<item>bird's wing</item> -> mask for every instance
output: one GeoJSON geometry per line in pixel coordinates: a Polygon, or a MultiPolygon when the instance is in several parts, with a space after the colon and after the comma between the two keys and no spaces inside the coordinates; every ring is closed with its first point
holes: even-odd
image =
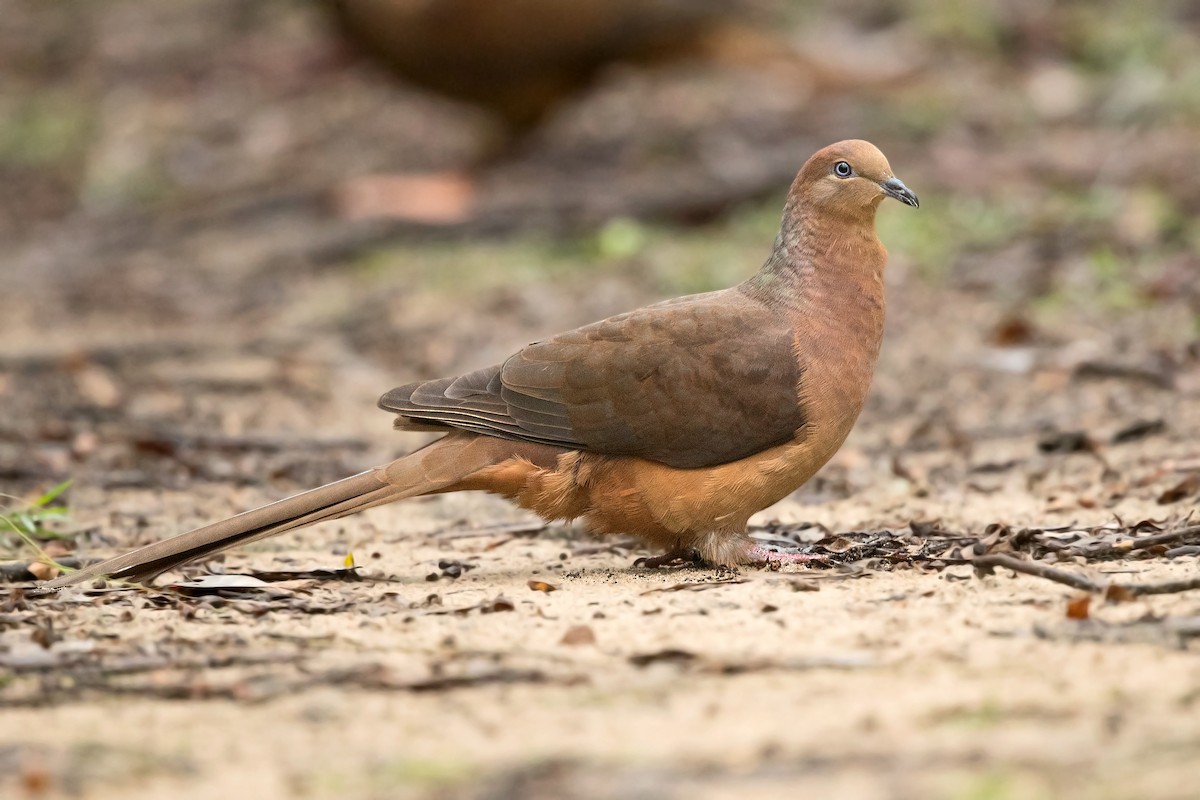
{"type": "Polygon", "coordinates": [[[399,414],[398,428],[460,428],[490,435],[605,453],[638,456],[679,468],[711,466],[747,456],[793,438],[806,422],[799,398],[800,375],[792,327],[782,315],[736,289],[680,298],[622,314],[527,346],[502,364],[457,377],[406,385],[384,394],[379,406],[399,414]]]}

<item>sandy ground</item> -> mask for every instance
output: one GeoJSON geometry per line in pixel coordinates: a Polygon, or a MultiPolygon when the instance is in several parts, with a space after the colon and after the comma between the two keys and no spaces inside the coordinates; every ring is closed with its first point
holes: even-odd
{"type": "MultiPolygon", "coordinates": [[[[186,613],[112,602],[71,611],[65,643],[100,635],[99,650],[283,659],[286,665],[155,671],[116,683],[142,686],[130,696],[88,697],[4,711],[10,789],[44,779],[63,793],[95,797],[208,797],[247,793],[262,797],[632,797],[776,797],[796,792],[849,797],[1190,797],[1196,776],[1198,678],[1195,654],[1166,638],[1127,642],[1089,641],[1088,624],[1062,618],[1068,590],[1028,578],[971,578],[969,572],[867,574],[857,578],[798,570],[744,573],[735,584],[705,573],[644,574],[628,570],[628,558],[603,555],[561,558],[562,540],[519,540],[489,551],[493,536],[450,547],[433,542],[381,544],[381,561],[411,563],[420,571],[451,555],[479,566],[455,582],[426,583],[419,574],[390,583],[311,591],[351,603],[329,614],[265,613],[202,604],[186,613]],[[154,699],[137,695],[177,682],[218,699],[154,699]],[[479,687],[402,688],[440,675],[483,680],[479,687]],[[512,601],[510,611],[435,613],[493,603],[499,595],[512,601]],[[568,630],[588,629],[595,641],[567,645],[568,630]],[[528,580],[550,580],[557,592],[531,592],[528,580]],[[304,690],[271,686],[320,675],[304,690]],[[682,583],[704,591],[668,591],[682,583]],[[213,690],[233,685],[232,699],[213,690]]],[[[1196,600],[1177,596],[1101,611],[1107,622],[1164,614],[1196,616],[1196,600]]],[[[1194,572],[1189,565],[1138,565],[1136,580],[1159,579],[1194,572]]],[[[55,684],[54,670],[37,678],[55,684]]]]}

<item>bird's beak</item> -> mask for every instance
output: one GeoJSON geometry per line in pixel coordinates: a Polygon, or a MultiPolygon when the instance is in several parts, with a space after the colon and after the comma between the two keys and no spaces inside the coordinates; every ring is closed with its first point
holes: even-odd
{"type": "Polygon", "coordinates": [[[879,184],[886,195],[915,208],[919,208],[919,201],[917,196],[901,181],[897,178],[891,177],[879,184]]]}

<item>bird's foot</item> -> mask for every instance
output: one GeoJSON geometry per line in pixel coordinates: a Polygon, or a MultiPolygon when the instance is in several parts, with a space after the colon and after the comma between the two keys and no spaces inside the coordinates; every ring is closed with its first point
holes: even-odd
{"type": "Polygon", "coordinates": [[[650,569],[658,569],[666,567],[675,567],[692,566],[701,567],[708,566],[708,562],[703,558],[697,549],[689,547],[678,547],[657,556],[637,558],[632,566],[650,569]]]}
{"type": "Polygon", "coordinates": [[[819,554],[803,553],[769,548],[756,544],[747,548],[746,557],[750,563],[762,566],[816,562],[824,564],[828,563],[827,557],[819,554]]]}

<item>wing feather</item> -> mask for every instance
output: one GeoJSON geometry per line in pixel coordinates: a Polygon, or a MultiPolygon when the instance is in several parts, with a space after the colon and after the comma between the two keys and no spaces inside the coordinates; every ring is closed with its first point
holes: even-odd
{"type": "Polygon", "coordinates": [[[613,317],[528,346],[500,364],[455,377],[409,384],[393,390],[381,397],[380,406],[398,414],[397,427],[427,430],[439,426],[604,453],[635,455],[683,468],[707,466],[741,458],[796,436],[806,423],[800,399],[801,367],[794,354],[792,328],[766,305],[735,288],[671,301],[613,317]]]}

